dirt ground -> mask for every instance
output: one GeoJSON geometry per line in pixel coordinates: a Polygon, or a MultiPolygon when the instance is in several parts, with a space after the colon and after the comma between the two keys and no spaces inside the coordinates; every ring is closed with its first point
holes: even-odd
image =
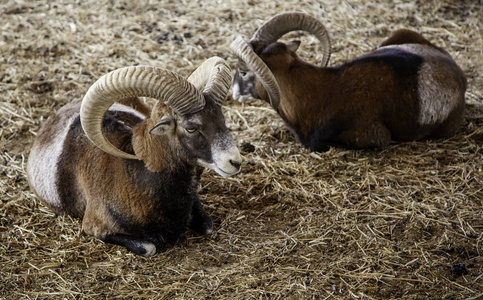
{"type": "MultiPolygon", "coordinates": [[[[483,39],[482,34],[483,4],[479,0],[403,1],[311,0],[307,1],[199,0],[136,1],[92,0],[2,0],[0,4],[0,148],[0,299],[133,299],[446,299],[483,299],[483,39]],[[89,86],[105,73],[123,66],[148,65],[166,68],[187,76],[204,60],[214,55],[226,58],[234,70],[237,61],[229,49],[230,42],[239,34],[250,37],[258,26],[274,14],[293,10],[307,12],[323,21],[330,33],[332,44],[331,65],[337,65],[374,48],[395,29],[409,28],[417,31],[452,55],[468,77],[465,122],[454,138],[392,144],[384,150],[348,150],[335,147],[324,153],[311,153],[296,142],[277,115],[268,105],[253,99],[241,105],[228,98],[223,109],[230,128],[244,157],[242,173],[230,178],[222,178],[211,171],[204,172],[199,192],[203,205],[214,221],[214,233],[201,237],[189,231],[173,248],[149,258],[137,256],[118,246],[106,244],[82,233],[80,220],[55,215],[40,203],[28,186],[24,169],[32,142],[41,124],[53,113],[71,100],[83,97],[89,86]]],[[[295,33],[303,43],[301,56],[315,63],[319,47],[312,37],[295,33]]]]}

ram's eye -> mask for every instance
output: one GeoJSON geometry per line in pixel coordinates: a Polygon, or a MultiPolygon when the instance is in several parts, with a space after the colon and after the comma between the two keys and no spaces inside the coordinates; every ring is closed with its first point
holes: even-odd
{"type": "Polygon", "coordinates": [[[189,133],[193,133],[197,131],[197,128],[192,127],[188,127],[187,129],[186,127],[186,131],[189,133]]]}
{"type": "Polygon", "coordinates": [[[240,73],[240,75],[244,77],[245,75],[246,77],[247,72],[243,71],[238,72],[240,73]]]}

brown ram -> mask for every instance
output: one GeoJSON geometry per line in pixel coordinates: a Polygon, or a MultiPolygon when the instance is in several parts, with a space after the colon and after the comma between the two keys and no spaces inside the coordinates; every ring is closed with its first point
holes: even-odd
{"type": "Polygon", "coordinates": [[[210,168],[223,176],[233,175],[240,171],[241,157],[232,137],[226,126],[221,106],[231,83],[230,70],[221,58],[213,58],[208,60],[195,71],[188,80],[168,70],[150,67],[129,67],[116,70],[102,77],[90,88],[82,101],[76,100],[63,107],[42,126],[34,143],[28,162],[27,171],[30,185],[42,201],[56,213],[82,218],[82,227],[85,232],[106,242],[122,245],[138,254],[148,256],[173,243],[189,228],[201,234],[209,234],[213,229],[211,218],[203,209],[197,192],[199,179],[204,166],[210,168]],[[151,111],[138,97],[150,97],[158,100],[151,111]]]}
{"type": "Polygon", "coordinates": [[[340,145],[350,148],[382,148],[392,140],[405,141],[426,138],[443,138],[453,135],[462,122],[464,115],[466,80],[465,74],[447,52],[432,44],[416,32],[408,30],[398,30],[374,51],[336,67],[326,67],[330,54],[330,44],[327,30],[318,20],[304,13],[292,12],[275,16],[260,27],[248,44],[240,36],[231,44],[231,48],[239,58],[239,62],[233,85],[233,97],[241,102],[250,97],[262,99],[269,102],[300,142],[312,151],[326,151],[330,145],[340,145]],[[303,61],[295,54],[300,42],[294,41],[286,44],[276,41],[284,34],[295,30],[303,30],[315,35],[321,41],[323,50],[322,66],[316,66],[303,61]]]}

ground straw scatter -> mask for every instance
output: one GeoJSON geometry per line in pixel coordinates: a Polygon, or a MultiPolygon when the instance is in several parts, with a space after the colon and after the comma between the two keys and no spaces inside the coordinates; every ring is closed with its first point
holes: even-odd
{"type": "MultiPolygon", "coordinates": [[[[483,295],[483,70],[482,4],[478,0],[408,1],[219,1],[46,1],[5,0],[0,3],[0,144],[1,154],[0,189],[0,299],[146,298],[151,299],[480,299],[483,295]],[[174,247],[148,258],[134,255],[122,247],[106,244],[83,233],[80,220],[55,215],[41,204],[28,186],[25,169],[31,145],[40,126],[48,117],[71,100],[81,98],[99,77],[117,68],[134,65],[147,65],[166,68],[186,77],[206,59],[215,55],[226,59],[234,71],[237,61],[228,46],[239,33],[249,38],[262,23],[275,14],[291,10],[303,11],[323,21],[330,34],[333,49],[329,65],[338,65],[373,49],[394,30],[407,28],[420,32],[430,41],[448,51],[468,77],[465,120],[456,135],[450,139],[395,143],[382,150],[352,150],[333,148],[326,152],[310,152],[297,143],[273,109],[263,102],[252,100],[240,104],[228,98],[223,108],[227,123],[244,158],[241,174],[224,179],[211,170],[203,173],[199,192],[204,208],[213,218],[214,232],[203,237],[189,231],[174,247]]],[[[319,47],[315,38],[299,33],[287,37],[302,40],[300,55],[309,61],[317,62],[319,47]]]]}

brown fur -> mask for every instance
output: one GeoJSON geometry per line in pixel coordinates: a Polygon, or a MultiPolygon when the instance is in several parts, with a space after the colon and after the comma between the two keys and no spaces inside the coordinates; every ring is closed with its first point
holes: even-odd
{"type": "Polygon", "coordinates": [[[134,98],[128,98],[120,100],[118,103],[132,108],[144,115],[145,117],[149,117],[151,113],[151,111],[150,107],[145,104],[142,100],[137,97],[132,97],[134,98]]]}
{"type": "Polygon", "coordinates": [[[169,116],[174,118],[172,111],[165,105],[159,102],[157,102],[151,114],[151,118],[147,119],[136,126],[133,130],[133,148],[136,155],[145,162],[147,168],[153,172],[158,172],[166,169],[170,169],[176,166],[179,159],[187,159],[184,157],[180,157],[177,155],[184,155],[181,153],[176,153],[176,150],[181,148],[177,139],[174,135],[175,131],[165,136],[154,135],[149,132],[163,116],[169,116]],[[159,155],[160,149],[161,149],[170,153],[165,155],[159,155]]]}
{"type": "Polygon", "coordinates": [[[390,46],[388,45],[393,45],[412,44],[410,43],[427,45],[440,51],[447,54],[445,50],[435,45],[429,41],[420,34],[411,30],[405,29],[400,29],[393,32],[390,37],[383,41],[378,47],[390,46]]]}
{"type": "MultiPolygon", "coordinates": [[[[160,102],[155,105],[149,117],[143,120],[134,114],[123,111],[109,111],[104,118],[103,131],[107,138],[114,146],[127,153],[135,154],[140,160],[127,160],[105,153],[88,140],[80,124],[79,112],[81,101],[76,100],[68,104],[51,117],[42,128],[34,144],[33,152],[54,143],[63,147],[55,167],[58,173],[51,183],[36,177],[36,182],[31,182],[32,188],[48,186],[50,190],[49,199],[41,199],[47,206],[57,213],[83,218],[83,230],[88,234],[109,242],[118,243],[139,254],[152,254],[150,244],[160,247],[164,247],[174,242],[189,227],[204,235],[212,231],[212,219],[204,212],[197,194],[198,183],[203,168],[197,166],[198,160],[209,161],[213,144],[219,144],[222,138],[228,150],[234,147],[233,140],[226,127],[220,107],[208,99],[204,109],[196,114],[178,116],[167,106],[160,102]],[[64,140],[52,137],[67,124],[71,124],[64,140]],[[197,132],[189,133],[185,127],[185,122],[188,127],[200,124],[197,132]],[[158,123],[166,126],[157,127],[159,131],[152,132],[158,123]],[[54,191],[58,193],[59,200],[55,200],[54,191]],[[132,130],[125,125],[135,126],[132,130]]],[[[122,104],[139,109],[145,116],[150,110],[137,98],[123,100],[122,104]]],[[[40,174],[42,167],[42,155],[36,155],[32,161],[31,173],[40,174]]],[[[233,166],[237,163],[237,157],[233,157],[233,166]]]]}
{"type": "MultiPolygon", "coordinates": [[[[408,140],[419,139],[427,136],[438,137],[446,137],[452,134],[462,121],[464,104],[465,76],[455,63],[447,64],[443,73],[438,80],[445,82],[455,90],[461,91],[457,107],[454,113],[450,113],[447,121],[429,126],[421,126],[417,124],[417,117],[419,113],[418,74],[400,76],[392,66],[371,57],[381,52],[371,53],[345,65],[333,68],[322,68],[306,63],[298,58],[297,54],[282,43],[266,45],[254,41],[252,46],[274,75],[280,87],[281,97],[277,111],[299,140],[314,151],[322,149],[309,147],[311,136],[318,127],[327,132],[334,130],[333,136],[327,138],[328,142],[341,143],[350,148],[382,148],[392,140],[408,140]],[[458,82],[453,82],[456,76],[458,82]]],[[[449,54],[440,48],[435,46],[417,33],[409,30],[399,30],[380,45],[386,45],[412,43],[427,45],[435,48],[448,58],[449,54]]],[[[268,102],[268,96],[262,85],[257,80],[256,91],[261,98],[268,102]]]]}
{"type": "MultiPolygon", "coordinates": [[[[116,222],[108,211],[108,207],[116,207],[122,215],[140,227],[164,218],[162,212],[154,206],[156,202],[148,200],[157,198],[158,186],[156,180],[150,183],[148,177],[144,182],[141,177],[145,177],[144,164],[155,178],[155,172],[168,171],[186,167],[180,160],[185,156],[178,157],[179,145],[171,133],[165,136],[152,135],[149,132],[156,122],[152,117],[140,122],[133,130],[132,147],[130,143],[131,137],[125,133],[113,131],[108,133],[114,146],[118,147],[124,151],[137,154],[141,161],[128,161],[105,153],[97,148],[82,136],[84,145],[77,145],[82,151],[77,159],[76,172],[75,177],[82,181],[77,183],[83,190],[87,204],[83,221],[83,228],[86,233],[101,238],[114,234],[127,234],[116,222]],[[138,179],[134,181],[125,180],[126,174],[131,174],[138,179]],[[116,178],[120,180],[106,180],[106,178],[116,178]],[[114,192],[106,194],[105,190],[114,192]],[[139,173],[136,177],[132,172],[139,173]]],[[[151,115],[158,119],[162,117],[163,113],[171,113],[169,107],[157,104],[151,115]],[[161,112],[155,108],[163,108],[161,112]]]]}

